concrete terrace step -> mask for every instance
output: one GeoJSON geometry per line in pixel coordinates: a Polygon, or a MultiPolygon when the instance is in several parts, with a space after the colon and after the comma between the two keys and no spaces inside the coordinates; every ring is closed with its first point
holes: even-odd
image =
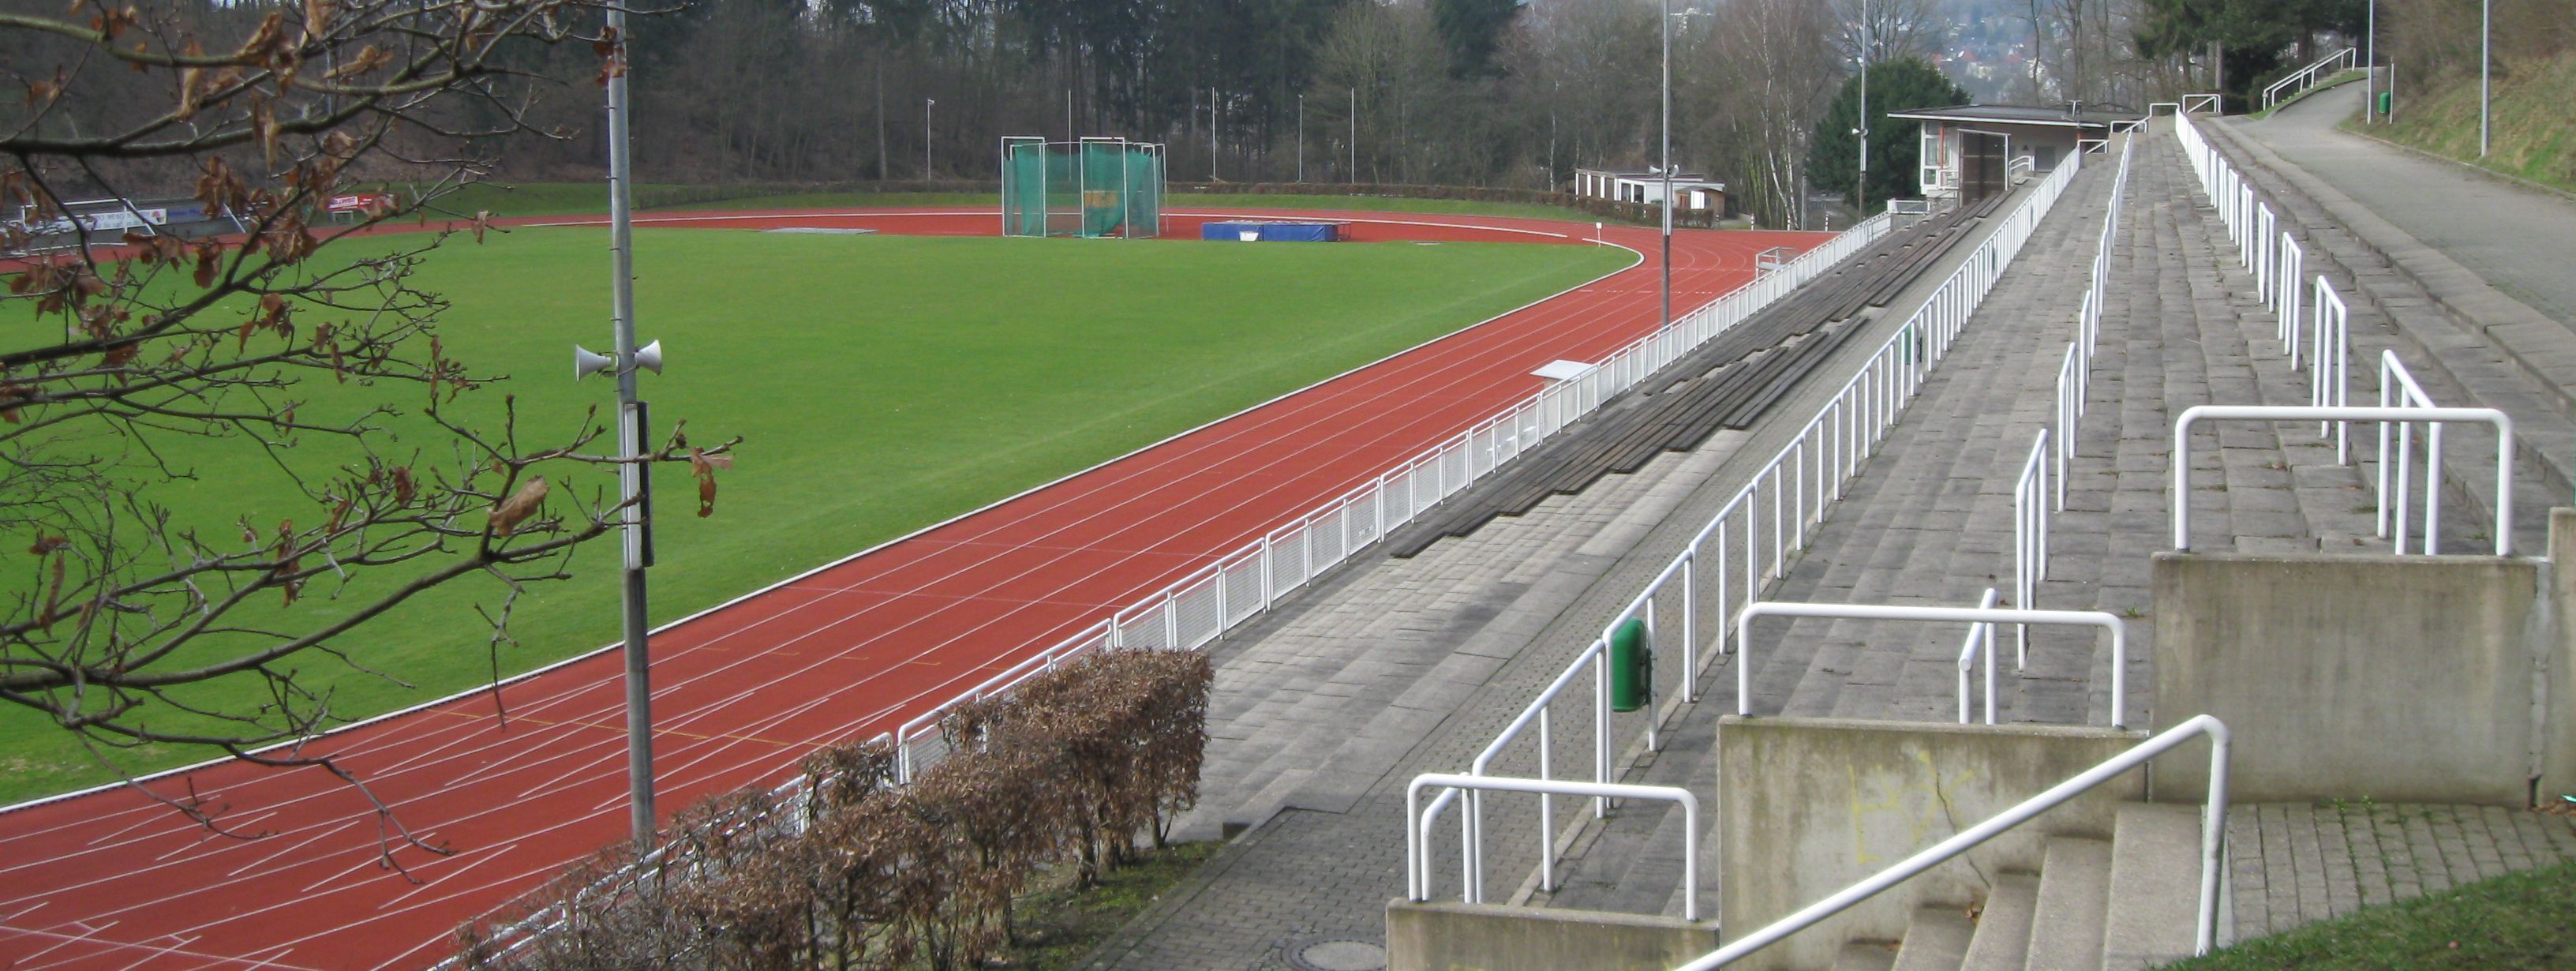
{"type": "Polygon", "coordinates": [[[1892,971],[1897,956],[1897,945],[1892,942],[1855,942],[1845,945],[1838,953],[1831,971],[1892,971]]]}
{"type": "Polygon", "coordinates": [[[1960,965],[1964,971],[2023,971],[2027,963],[2032,922],[2037,900],[2039,881],[2034,875],[2007,873],[1997,878],[1960,965]]]}
{"type": "MultiPolygon", "coordinates": [[[[2374,403],[2380,350],[2395,347],[2431,397],[2443,405],[2498,407],[2514,417],[2517,427],[2516,544],[2529,550],[2545,540],[2545,505],[2576,487],[2576,350],[2576,333],[2508,300],[2441,255],[2399,238],[2404,234],[2226,124],[2204,126],[2212,141],[2273,202],[2309,255],[2308,275],[2324,274],[2351,307],[2355,404],[2374,403]],[[2369,239],[2346,222],[2356,219],[2373,224],[2369,239]],[[2437,296],[2427,283],[2441,285],[2446,296],[2437,296]]],[[[2491,519],[2493,437],[2482,427],[2461,426],[2446,472],[2456,496],[2481,523],[2491,519]]]]}
{"type": "Polygon", "coordinates": [[[2033,914],[2027,964],[2028,971],[2098,971],[2103,953],[2105,915],[2110,889],[2112,845],[2105,841],[2073,838],[2052,838],[2046,843],[2033,914]]]}
{"type": "Polygon", "coordinates": [[[1923,907],[1916,910],[1909,920],[1907,930],[1891,971],[1959,971],[1976,927],[1960,909],[1952,907],[1923,907]]]}
{"type": "Polygon", "coordinates": [[[2200,870],[2200,806],[2131,803],[2120,806],[2116,813],[2102,963],[2102,971],[2138,971],[2190,956],[2194,950],[2200,870]]]}

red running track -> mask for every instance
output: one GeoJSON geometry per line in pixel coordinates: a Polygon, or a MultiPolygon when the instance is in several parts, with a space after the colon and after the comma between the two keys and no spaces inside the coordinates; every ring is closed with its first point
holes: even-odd
{"type": "MultiPolygon", "coordinates": [[[[1446,439],[1538,389],[1530,370],[1558,358],[1598,360],[1655,327],[1658,273],[1651,261],[669,626],[653,642],[659,805],[670,809],[749,784],[774,784],[815,747],[884,731],[1446,439]]],[[[216,837],[132,789],[107,790],[0,814],[0,967],[370,968],[423,966],[444,956],[454,927],[503,905],[626,832],[621,660],[606,650],[506,686],[506,726],[486,692],[331,734],[311,745],[358,773],[416,834],[454,854],[396,850],[407,876],[383,865],[379,826],[364,796],[318,769],[273,770],[220,762],[146,783],[174,799],[194,791],[255,840],[216,837]]],[[[1750,279],[1757,251],[1819,244],[1823,234],[1677,231],[1674,244],[1675,306],[1692,308],[1750,279]]],[[[904,233],[987,235],[998,228],[991,212],[888,211],[653,215],[639,224],[701,227],[852,226],[904,233]]],[[[1262,214],[1351,219],[1354,239],[1584,241],[1579,225],[1536,220],[1298,211],[1262,214]]],[[[1610,228],[1606,240],[1652,253],[1653,230],[1610,228]]],[[[1195,239],[1202,216],[1177,213],[1172,235],[1195,239]]]]}

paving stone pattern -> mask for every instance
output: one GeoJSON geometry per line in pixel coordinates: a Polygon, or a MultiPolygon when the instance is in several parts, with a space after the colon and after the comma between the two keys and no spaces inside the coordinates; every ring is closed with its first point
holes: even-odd
{"type": "Polygon", "coordinates": [[[2233,807],[2229,819],[2234,930],[2237,940],[2279,933],[2310,922],[2348,915],[2361,907],[2405,900],[2475,881],[2576,858],[2576,817],[2477,806],[2391,805],[2356,801],[2315,804],[2258,804],[2233,807]]]}

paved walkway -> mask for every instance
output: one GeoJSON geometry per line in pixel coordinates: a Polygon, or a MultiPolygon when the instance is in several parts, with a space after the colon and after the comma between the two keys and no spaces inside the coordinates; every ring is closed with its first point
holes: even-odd
{"type": "Polygon", "coordinates": [[[2360,84],[2349,84],[2307,97],[2262,121],[2239,123],[2236,129],[2254,138],[2419,239],[2438,248],[2508,294],[2576,330],[2576,273],[2569,273],[2569,253],[2576,253],[2576,201],[2477,174],[2458,165],[2420,156],[2334,127],[2358,113],[2364,93],[2360,84]]]}
{"type": "Polygon", "coordinates": [[[2261,804],[2233,807],[2228,820],[2236,940],[2279,933],[2310,922],[2344,916],[2361,907],[2410,899],[2490,877],[2576,859],[2576,817],[2480,806],[2388,805],[2358,800],[2307,804],[2261,804]]]}

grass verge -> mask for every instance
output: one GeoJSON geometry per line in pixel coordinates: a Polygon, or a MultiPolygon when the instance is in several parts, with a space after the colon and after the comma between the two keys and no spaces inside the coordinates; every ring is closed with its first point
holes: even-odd
{"type": "Polygon", "coordinates": [[[2576,861],[2481,881],[2412,900],[2365,908],[2349,916],[2250,941],[2199,958],[2167,966],[2170,971],[2395,971],[2399,969],[2488,969],[2492,971],[2538,971],[2576,966],[2576,861]]]}
{"type": "MultiPolygon", "coordinates": [[[[696,229],[637,231],[638,296],[643,334],[670,347],[670,374],[644,378],[657,427],[686,418],[691,439],[748,438],[711,517],[659,516],[652,619],[663,622],[1092,465],[1589,280],[1626,264],[1631,254],[1607,247],[1482,244],[1253,247],[1180,241],[1111,247],[1080,240],[803,235],[696,229]]],[[[518,376],[459,402],[450,413],[492,431],[505,393],[516,397],[520,430],[537,440],[567,434],[611,394],[605,382],[573,383],[565,368],[572,343],[607,339],[606,232],[583,227],[510,230],[479,246],[459,241],[430,255],[419,282],[454,301],[438,331],[448,353],[482,373],[518,376]]],[[[617,634],[615,556],[601,543],[575,561],[576,579],[533,589],[514,608],[514,643],[492,648],[474,609],[495,604],[504,588],[480,577],[440,586],[332,644],[383,678],[312,656],[302,666],[308,688],[330,691],[335,715],[352,720],[426,701],[602,646],[617,634]]],[[[158,446],[186,477],[144,486],[186,526],[219,535],[242,519],[264,523],[314,514],[260,450],[239,437],[169,436],[158,446]]],[[[19,706],[0,706],[0,804],[111,780],[70,735],[19,706]]],[[[304,630],[388,588],[409,571],[379,571],[330,598],[317,589],[287,614],[236,619],[304,630]]],[[[361,386],[306,382],[305,420],[352,414],[379,398],[361,386]]],[[[256,681],[216,680],[186,695],[190,704],[240,712],[269,700],[256,681]]],[[[117,764],[138,773],[210,757],[208,749],[152,747],[117,754],[117,764]]],[[[351,457],[313,439],[286,453],[305,468],[332,468],[351,457]]],[[[656,469],[663,496],[694,495],[685,469],[656,469]]],[[[154,727],[176,732],[197,723],[178,712],[153,712],[154,727]]],[[[557,481],[560,496],[591,496],[605,480],[557,481]]],[[[20,592],[33,574],[0,576],[0,597],[20,592]]]]}
{"type": "Polygon", "coordinates": [[[1219,851],[1226,843],[1212,840],[1171,845],[1151,853],[1140,862],[1108,874],[1098,886],[1086,889],[1073,887],[1069,878],[1062,878],[1016,901],[1014,911],[1015,939],[994,964],[1031,971],[1059,971],[1080,965],[1093,951],[1219,851]]]}
{"type": "Polygon", "coordinates": [[[2360,125],[2357,118],[2343,123],[2343,128],[2568,193],[2576,193],[2576,117],[2567,110],[2567,93],[2576,90],[2576,51],[2548,60],[2525,63],[2495,83],[2489,106],[2489,150],[2485,158],[2479,157],[2479,104],[2477,79],[2474,74],[2425,87],[2400,74],[2392,124],[2360,125]]]}

